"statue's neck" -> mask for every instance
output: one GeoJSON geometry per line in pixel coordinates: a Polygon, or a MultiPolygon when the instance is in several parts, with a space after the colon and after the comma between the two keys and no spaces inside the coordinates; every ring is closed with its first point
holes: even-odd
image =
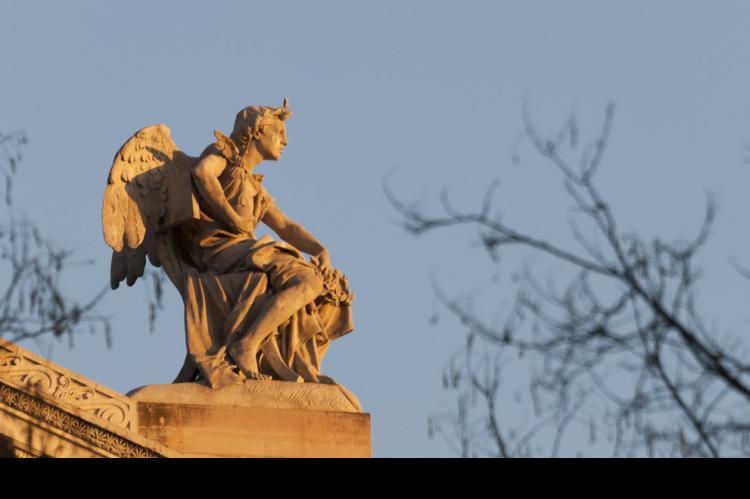
{"type": "Polygon", "coordinates": [[[242,154],[241,160],[243,167],[247,169],[248,171],[252,171],[257,165],[261,163],[264,159],[260,153],[257,149],[254,142],[250,142],[250,143],[242,154]]]}

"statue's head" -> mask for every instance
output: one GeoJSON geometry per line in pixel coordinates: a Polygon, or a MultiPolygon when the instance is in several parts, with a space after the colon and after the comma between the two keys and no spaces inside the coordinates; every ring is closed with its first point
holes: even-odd
{"type": "Polygon", "coordinates": [[[284,123],[292,114],[288,107],[288,101],[285,97],[282,107],[260,106],[248,106],[237,113],[231,137],[243,153],[252,141],[257,149],[266,160],[279,160],[287,142],[286,131],[284,123]]]}

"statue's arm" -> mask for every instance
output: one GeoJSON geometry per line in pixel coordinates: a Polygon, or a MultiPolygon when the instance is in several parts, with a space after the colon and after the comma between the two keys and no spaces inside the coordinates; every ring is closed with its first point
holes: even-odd
{"type": "Polygon", "coordinates": [[[216,215],[220,222],[224,223],[228,227],[238,233],[243,233],[248,231],[252,228],[247,227],[247,222],[240,217],[225,197],[223,190],[219,181],[219,177],[227,165],[226,160],[220,156],[212,155],[208,155],[197,164],[192,173],[195,184],[201,196],[210,206],[212,213],[216,215]]]}
{"type": "Polygon", "coordinates": [[[288,218],[274,203],[268,209],[262,220],[270,228],[283,240],[292,245],[301,251],[316,257],[324,269],[330,268],[330,259],[328,251],[304,226],[288,218]]]}

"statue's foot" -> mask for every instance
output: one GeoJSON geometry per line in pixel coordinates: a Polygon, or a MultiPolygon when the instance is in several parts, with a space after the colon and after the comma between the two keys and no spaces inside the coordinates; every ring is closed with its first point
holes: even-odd
{"type": "Polygon", "coordinates": [[[258,372],[248,371],[243,370],[243,374],[245,374],[245,378],[247,379],[256,380],[272,380],[272,376],[264,374],[258,372]]]}
{"type": "Polygon", "coordinates": [[[272,380],[272,376],[260,373],[256,358],[257,354],[257,350],[244,350],[236,341],[228,346],[227,351],[229,355],[236,364],[245,378],[255,380],[272,380]]]}

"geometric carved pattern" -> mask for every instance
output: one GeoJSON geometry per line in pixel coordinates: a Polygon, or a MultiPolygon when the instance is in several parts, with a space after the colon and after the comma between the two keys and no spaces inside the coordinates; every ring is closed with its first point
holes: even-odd
{"type": "Polygon", "coordinates": [[[111,394],[86,381],[83,377],[76,379],[69,376],[52,368],[49,362],[44,363],[37,361],[31,353],[22,353],[21,349],[10,343],[0,340],[0,379],[6,379],[32,391],[37,391],[68,403],[84,411],[121,427],[132,430],[131,415],[136,405],[125,397],[111,394]]]}
{"type": "Polygon", "coordinates": [[[159,453],[153,451],[85,420],[31,395],[15,388],[4,384],[0,380],[0,402],[12,408],[20,411],[57,429],[81,439],[97,447],[105,450],[119,457],[135,458],[162,457],[159,453]]]}

